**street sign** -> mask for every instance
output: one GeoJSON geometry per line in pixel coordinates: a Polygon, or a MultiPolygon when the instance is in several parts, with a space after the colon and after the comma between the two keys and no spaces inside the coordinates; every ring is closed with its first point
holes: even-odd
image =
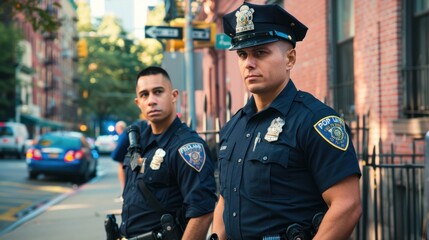
{"type": "Polygon", "coordinates": [[[206,41],[210,41],[210,28],[193,28],[192,33],[193,40],[206,41]]]}
{"type": "Polygon", "coordinates": [[[231,45],[231,39],[228,35],[221,33],[223,34],[216,34],[216,39],[215,48],[218,49],[228,49],[231,45]]]}
{"type": "Polygon", "coordinates": [[[179,27],[161,26],[146,26],[145,29],[145,37],[148,38],[168,39],[182,39],[183,37],[183,28],[179,27]]]}

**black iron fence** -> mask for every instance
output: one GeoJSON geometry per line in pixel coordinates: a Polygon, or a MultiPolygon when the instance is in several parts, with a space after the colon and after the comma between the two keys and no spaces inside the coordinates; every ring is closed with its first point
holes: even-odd
{"type": "Polygon", "coordinates": [[[423,138],[413,140],[410,153],[408,154],[400,154],[395,151],[395,147],[392,143],[387,152],[383,148],[384,144],[379,140],[378,146],[373,146],[371,152],[369,149],[369,131],[368,120],[369,114],[359,117],[357,117],[348,123],[352,131],[352,137],[360,163],[362,167],[361,187],[363,214],[354,232],[353,238],[365,240],[368,239],[374,240],[383,239],[422,239],[424,226],[424,202],[429,200],[425,198],[424,191],[424,153],[417,150],[417,146],[425,143],[423,138]]]}
{"type": "Polygon", "coordinates": [[[356,229],[356,239],[422,239],[424,212],[423,208],[424,202],[424,155],[416,152],[414,146],[411,154],[396,154],[392,144],[389,153],[383,153],[382,146],[380,142],[378,154],[375,145],[368,159],[362,160],[362,195],[363,213],[359,224],[356,229]]]}

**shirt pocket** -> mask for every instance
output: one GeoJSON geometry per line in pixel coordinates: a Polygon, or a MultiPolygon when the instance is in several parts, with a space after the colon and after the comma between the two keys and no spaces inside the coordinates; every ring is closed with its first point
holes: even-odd
{"type": "Polygon", "coordinates": [[[160,165],[159,169],[152,169],[149,164],[146,165],[143,176],[143,179],[145,183],[153,187],[166,187],[170,186],[170,181],[171,175],[168,169],[166,162],[164,162],[160,165]]]}
{"type": "Polygon", "coordinates": [[[221,145],[218,156],[219,168],[219,183],[220,191],[223,196],[224,192],[225,187],[226,189],[228,178],[229,180],[228,176],[231,176],[232,167],[231,163],[232,165],[231,159],[233,150],[235,146],[235,143],[231,143],[229,144],[226,142],[222,142],[221,145]]]}
{"type": "Polygon", "coordinates": [[[263,141],[258,147],[257,151],[250,152],[246,158],[243,174],[243,184],[244,190],[250,197],[261,198],[274,198],[287,196],[284,186],[288,184],[285,182],[289,160],[290,148],[284,144],[275,144],[263,141]]]}

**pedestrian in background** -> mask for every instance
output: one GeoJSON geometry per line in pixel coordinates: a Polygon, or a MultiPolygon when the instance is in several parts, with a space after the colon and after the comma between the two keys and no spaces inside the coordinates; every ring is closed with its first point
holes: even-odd
{"type": "Polygon", "coordinates": [[[164,209],[178,219],[175,223],[183,229],[183,235],[180,239],[205,240],[212,219],[216,198],[216,184],[214,176],[214,164],[209,155],[209,150],[207,145],[197,133],[181,122],[176,113],[176,104],[178,96],[178,90],[173,88],[169,75],[165,70],[159,67],[149,67],[139,72],[136,83],[136,95],[135,102],[150,125],[141,134],[140,139],[142,152],[140,161],[136,162],[127,157],[124,162],[125,178],[125,185],[123,195],[122,222],[120,228],[121,234],[128,238],[139,236],[153,232],[162,232],[163,226],[160,220],[160,208],[164,209]],[[153,202],[157,202],[161,207],[155,208],[153,202]],[[155,200],[150,200],[148,195],[152,195],[155,200]]]}
{"type": "Polygon", "coordinates": [[[223,17],[224,32],[231,37],[231,50],[236,50],[240,73],[246,87],[253,95],[244,107],[236,113],[221,131],[221,138],[219,154],[220,184],[220,196],[214,214],[213,231],[221,239],[289,239],[293,236],[298,236],[302,239],[348,239],[358,221],[361,214],[361,205],[359,185],[360,170],[354,148],[350,138],[350,130],[336,112],[308,93],[298,90],[290,78],[291,71],[297,59],[296,42],[304,39],[307,31],[306,26],[278,5],[258,5],[246,3],[223,17]]]}
{"type": "Polygon", "coordinates": [[[111,154],[111,158],[116,161],[118,162],[118,178],[121,185],[122,190],[124,186],[124,180],[123,161],[127,152],[128,147],[124,141],[124,140],[128,141],[127,137],[126,136],[126,132],[124,132],[127,126],[125,122],[123,121],[118,121],[115,125],[115,130],[118,137],[117,142],[117,144],[114,150],[111,154]],[[123,134],[125,135],[121,138],[122,133],[123,134]]]}
{"type": "MultiPolygon", "coordinates": [[[[125,182],[125,172],[123,167],[123,163],[125,158],[128,151],[128,148],[130,144],[127,132],[125,131],[126,127],[119,136],[117,142],[117,144],[114,150],[111,154],[111,158],[115,161],[118,162],[118,178],[121,186],[121,190],[123,190],[125,182]]],[[[147,126],[147,122],[143,120],[140,120],[130,125],[135,125],[139,127],[142,132],[147,126]]],[[[119,197],[115,198],[115,202],[123,202],[122,192],[119,197]]]]}

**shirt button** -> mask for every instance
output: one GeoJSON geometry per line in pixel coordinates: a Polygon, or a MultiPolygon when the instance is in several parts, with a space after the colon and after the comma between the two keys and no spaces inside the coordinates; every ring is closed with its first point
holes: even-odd
{"type": "Polygon", "coordinates": [[[233,214],[233,217],[236,217],[237,213],[236,215],[236,212],[233,212],[232,216],[233,214]]]}
{"type": "Polygon", "coordinates": [[[247,133],[246,136],[248,138],[252,135],[249,133],[247,133]]]}
{"type": "Polygon", "coordinates": [[[236,192],[237,192],[237,188],[233,188],[233,191],[236,192]]]}
{"type": "Polygon", "coordinates": [[[238,162],[241,163],[242,159],[240,158],[239,157],[238,162]]]}
{"type": "Polygon", "coordinates": [[[268,159],[267,156],[264,156],[263,159],[264,161],[268,159]]]}

